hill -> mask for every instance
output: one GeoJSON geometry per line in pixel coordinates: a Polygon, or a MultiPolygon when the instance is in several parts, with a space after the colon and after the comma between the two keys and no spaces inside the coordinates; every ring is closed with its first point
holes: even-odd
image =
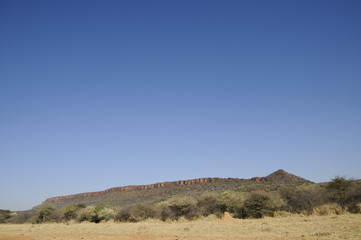
{"type": "Polygon", "coordinates": [[[247,189],[259,189],[276,188],[285,185],[299,185],[311,182],[280,169],[277,171],[265,177],[254,177],[250,179],[234,178],[201,178],[189,180],[184,180],[158,183],[147,185],[127,186],[111,188],[103,191],[82,193],[72,195],[53,197],[48,199],[43,203],[49,203],[53,204],[58,208],[70,205],[76,204],[99,205],[97,204],[108,205],[118,205],[122,206],[129,205],[139,202],[143,202],[163,201],[171,198],[183,196],[199,195],[207,192],[242,191],[247,191],[247,189]]]}

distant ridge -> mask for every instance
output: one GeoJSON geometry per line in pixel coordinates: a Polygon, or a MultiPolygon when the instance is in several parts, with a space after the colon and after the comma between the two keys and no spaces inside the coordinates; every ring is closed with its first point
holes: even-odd
{"type": "Polygon", "coordinates": [[[197,178],[199,179],[183,180],[168,182],[164,182],[146,185],[134,185],[119,187],[115,187],[107,189],[103,191],[91,192],[82,193],[71,195],[48,198],[45,202],[56,202],[60,200],[74,198],[78,197],[97,196],[112,192],[117,192],[134,191],[150,189],[159,188],[164,188],[178,186],[188,186],[198,184],[208,183],[223,182],[240,182],[245,181],[248,179],[230,178],[197,178]]]}
{"type": "MultiPolygon", "coordinates": [[[[221,189],[226,189],[228,186],[233,189],[245,183],[260,182],[264,182],[284,184],[298,184],[311,183],[311,182],[302,178],[289,173],[281,169],[280,169],[265,177],[254,177],[250,179],[236,178],[200,178],[188,180],[183,180],[168,182],[164,182],[146,185],[134,185],[119,187],[110,188],[102,191],[81,193],[71,195],[54,197],[46,199],[45,202],[52,203],[57,203],[62,201],[73,202],[73,200],[79,199],[80,200],[75,202],[80,202],[85,199],[92,199],[92,201],[97,202],[102,200],[94,200],[97,197],[102,197],[106,195],[120,193],[118,194],[129,192],[139,192],[138,195],[145,190],[157,190],[161,194],[165,194],[171,192],[183,191],[185,187],[189,189],[193,187],[200,187],[211,184],[214,190],[221,189]]],[[[152,195],[147,191],[148,195],[152,195]]],[[[144,197],[145,194],[140,194],[144,197]]],[[[120,199],[124,198],[122,195],[120,199]]],[[[117,201],[121,203],[121,200],[117,201]]],[[[120,196],[113,196],[116,197],[120,196]]]]}

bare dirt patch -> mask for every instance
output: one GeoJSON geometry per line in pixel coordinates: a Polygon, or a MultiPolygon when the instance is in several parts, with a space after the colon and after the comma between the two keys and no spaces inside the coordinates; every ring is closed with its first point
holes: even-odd
{"type": "Polygon", "coordinates": [[[1,234],[0,236],[0,240],[31,240],[31,238],[27,236],[12,236],[5,234],[1,234]]]}

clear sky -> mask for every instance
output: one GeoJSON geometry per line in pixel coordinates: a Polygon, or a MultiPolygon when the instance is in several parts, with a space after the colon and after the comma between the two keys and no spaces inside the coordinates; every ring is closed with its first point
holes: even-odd
{"type": "Polygon", "coordinates": [[[361,1],[267,1],[193,1],[24,1],[0,0],[0,209],[20,210],[29,209],[50,197],[105,189],[118,186],[148,184],[157,182],[204,177],[232,177],[247,178],[267,175],[280,168],[315,182],[328,181],[337,175],[361,179],[361,1]]]}

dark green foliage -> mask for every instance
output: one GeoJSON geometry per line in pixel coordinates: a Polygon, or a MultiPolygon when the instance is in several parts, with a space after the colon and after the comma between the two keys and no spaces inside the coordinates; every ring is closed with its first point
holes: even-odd
{"type": "Polygon", "coordinates": [[[186,217],[185,218],[190,220],[195,218],[199,216],[199,214],[196,209],[196,204],[194,200],[189,198],[180,198],[173,200],[169,205],[170,210],[171,210],[174,215],[175,219],[177,220],[182,216],[186,217]]]}
{"type": "Polygon", "coordinates": [[[351,196],[349,196],[352,185],[352,181],[346,179],[342,177],[337,177],[327,184],[326,188],[330,195],[331,200],[332,200],[338,203],[344,208],[346,207],[347,201],[350,197],[351,196]]]}
{"type": "Polygon", "coordinates": [[[360,213],[361,211],[360,206],[361,208],[361,181],[348,180],[342,177],[336,177],[330,182],[326,185],[326,189],[328,192],[331,201],[338,203],[343,208],[347,210],[352,213],[360,213]]]}
{"type": "Polygon", "coordinates": [[[170,206],[164,205],[160,207],[160,213],[159,217],[162,221],[171,220],[176,220],[176,217],[174,213],[169,207],[170,206]]]}
{"type": "Polygon", "coordinates": [[[226,206],[224,203],[222,204],[219,199],[220,198],[219,195],[213,194],[203,194],[197,201],[197,209],[200,215],[204,216],[208,216],[209,215],[214,214],[218,216],[222,215],[225,211],[226,210],[226,206]]]}
{"type": "Polygon", "coordinates": [[[11,211],[9,210],[0,209],[0,223],[5,223],[5,221],[11,217],[11,211]]]}
{"type": "Polygon", "coordinates": [[[261,218],[265,216],[273,216],[275,209],[271,201],[270,197],[264,194],[257,193],[253,193],[244,203],[244,214],[253,218],[261,218]]]}
{"type": "Polygon", "coordinates": [[[298,187],[287,187],[281,190],[281,194],[282,198],[286,201],[287,205],[285,208],[285,210],[295,213],[299,213],[304,212],[311,213],[314,208],[323,204],[327,201],[324,190],[322,188],[315,185],[303,185],[298,187]]]}
{"type": "Polygon", "coordinates": [[[347,211],[351,213],[357,214],[361,213],[361,203],[352,203],[348,206],[347,211]]]}
{"type": "Polygon", "coordinates": [[[42,206],[37,212],[36,214],[35,223],[40,223],[54,220],[54,217],[52,216],[55,211],[55,208],[51,206],[42,206]]]}
{"type": "Polygon", "coordinates": [[[347,199],[348,204],[353,205],[358,205],[356,204],[361,203],[361,181],[354,181],[350,190],[348,194],[348,198],[347,199]]]}

